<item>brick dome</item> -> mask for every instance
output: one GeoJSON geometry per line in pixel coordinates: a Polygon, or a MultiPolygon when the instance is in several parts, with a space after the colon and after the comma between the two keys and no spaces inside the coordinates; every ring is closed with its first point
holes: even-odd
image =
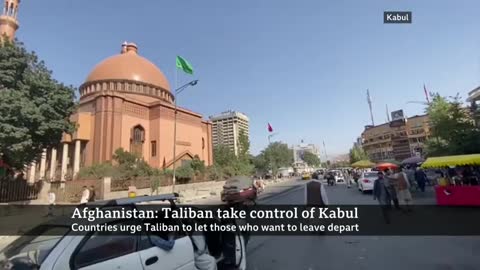
{"type": "Polygon", "coordinates": [[[124,43],[120,54],[107,58],[95,66],[86,79],[85,84],[101,81],[117,80],[135,81],[141,83],[147,84],[161,88],[170,92],[170,86],[165,76],[159,68],[151,62],[137,53],[137,45],[130,43],[128,44],[124,43]]]}

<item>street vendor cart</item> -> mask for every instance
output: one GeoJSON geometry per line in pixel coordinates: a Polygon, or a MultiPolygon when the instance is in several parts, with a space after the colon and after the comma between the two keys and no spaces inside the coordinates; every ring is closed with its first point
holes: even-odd
{"type": "MultiPolygon", "coordinates": [[[[443,178],[439,183],[439,185],[435,186],[437,205],[448,206],[480,206],[480,185],[457,185],[443,178]]],[[[421,167],[426,169],[437,168],[450,168],[462,166],[480,166],[480,154],[472,154],[470,155],[459,155],[453,156],[433,157],[429,158],[423,163],[421,167]]]]}

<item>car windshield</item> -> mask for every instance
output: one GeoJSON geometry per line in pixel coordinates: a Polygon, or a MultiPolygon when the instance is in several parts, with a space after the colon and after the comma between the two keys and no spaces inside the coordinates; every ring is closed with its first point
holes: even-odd
{"type": "Polygon", "coordinates": [[[376,178],[378,177],[377,173],[373,172],[368,172],[364,174],[364,177],[367,178],[376,178]]]}
{"type": "Polygon", "coordinates": [[[69,227],[65,226],[42,225],[35,228],[27,235],[22,236],[3,249],[0,253],[0,267],[3,267],[5,263],[9,262],[15,266],[13,269],[24,269],[20,266],[27,266],[31,267],[36,266],[40,266],[48,255],[63,237],[70,229],[69,227]]]}

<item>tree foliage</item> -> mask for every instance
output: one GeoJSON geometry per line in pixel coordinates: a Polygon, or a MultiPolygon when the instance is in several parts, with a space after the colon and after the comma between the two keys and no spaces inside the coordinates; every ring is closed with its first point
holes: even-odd
{"type": "Polygon", "coordinates": [[[428,156],[451,155],[465,154],[480,153],[480,130],[476,127],[474,119],[470,111],[464,107],[459,96],[452,97],[448,98],[435,94],[431,103],[427,108],[427,112],[429,116],[432,130],[432,135],[426,143],[426,151],[428,156]]]}
{"type": "Polygon", "coordinates": [[[252,174],[254,170],[254,167],[252,159],[249,153],[250,143],[248,137],[245,132],[241,130],[239,135],[238,142],[238,151],[237,156],[227,145],[218,145],[214,147],[213,155],[214,157],[214,165],[209,171],[214,179],[221,179],[230,177],[238,175],[244,175],[248,176],[252,174]]]}
{"type": "Polygon", "coordinates": [[[245,162],[248,162],[250,157],[249,153],[250,147],[250,142],[248,136],[244,130],[240,130],[239,134],[238,143],[238,159],[245,162]]]}
{"type": "Polygon", "coordinates": [[[358,161],[363,160],[367,160],[369,159],[368,155],[364,150],[362,147],[354,145],[350,150],[349,153],[350,163],[352,164],[358,161]]]}
{"type": "Polygon", "coordinates": [[[215,146],[213,150],[213,154],[214,164],[220,167],[224,167],[231,166],[236,158],[234,153],[228,146],[221,144],[216,146],[215,146]]]}
{"type": "Polygon", "coordinates": [[[288,145],[280,142],[275,142],[270,144],[267,148],[262,151],[260,155],[263,155],[262,159],[263,158],[267,165],[267,168],[272,171],[272,175],[277,175],[279,168],[284,167],[291,166],[293,162],[293,151],[288,148],[288,145]]]}
{"type": "Polygon", "coordinates": [[[206,167],[204,161],[200,159],[198,155],[195,155],[191,162],[190,161],[190,165],[193,171],[196,175],[205,173],[206,169],[206,167]]]}
{"type": "Polygon", "coordinates": [[[46,67],[44,62],[39,60],[34,52],[28,52],[20,42],[11,42],[4,38],[4,42],[0,43],[0,152],[5,160],[12,166],[23,170],[23,166],[38,158],[44,148],[56,146],[60,143],[61,137],[64,132],[71,133],[75,130],[75,126],[69,121],[69,117],[75,110],[75,89],[70,86],[65,86],[52,78],[52,72],[46,67]]]}
{"type": "Polygon", "coordinates": [[[305,151],[303,154],[303,158],[302,158],[308,165],[312,167],[316,167],[320,166],[321,162],[319,157],[316,155],[308,151],[305,151]]]}

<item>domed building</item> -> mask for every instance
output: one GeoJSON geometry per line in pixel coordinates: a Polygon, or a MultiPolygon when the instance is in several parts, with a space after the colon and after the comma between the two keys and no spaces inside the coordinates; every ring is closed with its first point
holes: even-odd
{"type": "MultiPolygon", "coordinates": [[[[95,66],[79,89],[80,93],[79,107],[77,113],[71,116],[71,120],[77,123],[77,131],[71,135],[64,135],[63,140],[61,165],[62,177],[72,169],[73,175],[77,173],[80,167],[111,160],[116,149],[121,148],[138,154],[153,167],[162,168],[171,168],[174,162],[180,167],[183,160],[191,160],[196,154],[208,165],[212,165],[212,136],[211,123],[202,119],[202,115],[177,106],[177,134],[175,157],[173,155],[174,127],[175,106],[169,83],[162,71],[151,62],[138,54],[137,45],[125,42],[122,46],[120,53],[104,60],[95,66]]],[[[55,152],[49,156],[54,159],[55,152]]],[[[53,169],[52,175],[56,175],[53,169]]]]}
{"type": "MultiPolygon", "coordinates": [[[[104,60],[95,66],[79,89],[80,98],[77,112],[71,116],[71,120],[77,124],[76,133],[63,135],[61,145],[56,149],[46,149],[42,156],[40,164],[32,164],[28,172],[30,181],[41,178],[60,179],[75,175],[81,167],[112,160],[114,152],[120,148],[136,153],[153,167],[162,168],[180,167],[184,160],[190,160],[196,155],[208,165],[213,164],[212,145],[212,126],[209,121],[203,120],[202,115],[183,108],[177,108],[176,133],[176,149],[174,157],[174,126],[175,112],[174,97],[168,81],[160,69],[147,59],[139,55],[137,44],[124,42],[121,47],[120,53],[104,60]]],[[[19,0],[4,0],[5,4],[0,19],[0,34],[5,34],[13,39],[18,26],[17,17],[19,0]]]]}

